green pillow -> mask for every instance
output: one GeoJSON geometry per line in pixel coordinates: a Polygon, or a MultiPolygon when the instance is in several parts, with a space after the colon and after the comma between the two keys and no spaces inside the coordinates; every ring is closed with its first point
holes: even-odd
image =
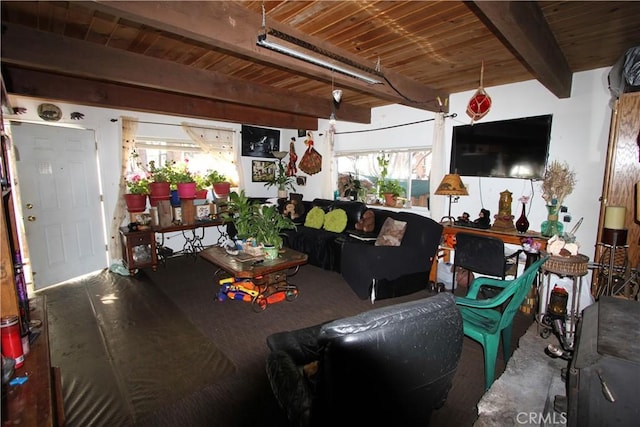
{"type": "Polygon", "coordinates": [[[344,231],[347,225],[347,215],[344,209],[335,209],[325,214],[324,221],[324,229],[331,232],[340,233],[344,231]]]}
{"type": "Polygon", "coordinates": [[[304,225],[307,227],[318,229],[322,228],[325,220],[325,213],[321,208],[316,206],[311,209],[307,214],[304,225]]]}

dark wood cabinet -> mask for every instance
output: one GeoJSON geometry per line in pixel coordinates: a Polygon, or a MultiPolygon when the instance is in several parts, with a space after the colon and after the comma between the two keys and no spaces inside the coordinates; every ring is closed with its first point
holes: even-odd
{"type": "Polygon", "coordinates": [[[121,227],[120,231],[122,251],[122,258],[131,275],[134,275],[136,269],[147,267],[151,266],[154,271],[157,269],[157,259],[155,233],[151,230],[129,231],[128,227],[121,227]]]}

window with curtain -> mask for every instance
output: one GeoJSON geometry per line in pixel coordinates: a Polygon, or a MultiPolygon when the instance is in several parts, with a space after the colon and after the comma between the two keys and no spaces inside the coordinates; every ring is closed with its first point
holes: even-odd
{"type": "Polygon", "coordinates": [[[429,177],[431,169],[431,149],[407,149],[405,150],[383,151],[367,151],[335,154],[336,168],[338,176],[337,190],[341,196],[345,196],[345,184],[350,180],[358,180],[366,195],[366,201],[371,202],[373,197],[377,197],[377,182],[381,173],[381,167],[378,160],[381,156],[388,161],[388,174],[386,179],[397,180],[401,186],[405,189],[407,197],[411,201],[411,206],[429,208],[429,177]]]}
{"type": "Polygon", "coordinates": [[[142,167],[147,167],[150,161],[154,161],[156,165],[164,165],[168,162],[187,162],[190,172],[203,175],[210,171],[215,170],[224,175],[234,184],[238,184],[238,173],[234,159],[233,142],[233,133],[229,132],[196,128],[189,128],[189,135],[192,139],[164,139],[138,136],[135,140],[135,150],[138,158],[131,158],[128,165],[128,173],[138,173],[142,167]],[[214,136],[207,136],[204,131],[215,132],[214,136]]]}

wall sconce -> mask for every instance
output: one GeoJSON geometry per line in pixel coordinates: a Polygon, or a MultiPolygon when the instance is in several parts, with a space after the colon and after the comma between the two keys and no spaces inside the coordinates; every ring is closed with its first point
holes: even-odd
{"type": "Polygon", "coordinates": [[[451,221],[452,224],[455,220],[451,215],[451,209],[452,197],[456,196],[454,200],[458,200],[459,196],[467,196],[468,192],[461,179],[460,175],[456,174],[448,174],[445,175],[434,194],[437,195],[444,195],[449,196],[449,205],[448,216],[443,217],[440,222],[447,220],[451,221]]]}

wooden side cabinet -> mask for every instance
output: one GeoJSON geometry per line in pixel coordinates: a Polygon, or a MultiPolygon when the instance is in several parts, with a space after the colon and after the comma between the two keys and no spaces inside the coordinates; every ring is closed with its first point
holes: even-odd
{"type": "Polygon", "coordinates": [[[123,253],[122,256],[125,266],[129,269],[130,274],[134,275],[136,269],[151,266],[154,272],[157,268],[157,259],[155,233],[151,230],[129,231],[128,227],[120,227],[121,244],[123,253]]]}

